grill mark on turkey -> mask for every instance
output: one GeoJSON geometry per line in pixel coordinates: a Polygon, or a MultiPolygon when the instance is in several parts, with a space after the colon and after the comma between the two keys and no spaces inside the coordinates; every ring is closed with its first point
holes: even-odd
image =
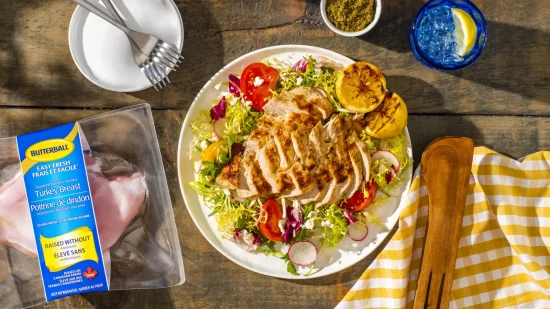
{"type": "Polygon", "coordinates": [[[285,172],[281,172],[278,176],[278,179],[281,184],[281,192],[286,192],[291,191],[295,187],[291,177],[285,172]]]}
{"type": "Polygon", "coordinates": [[[309,171],[305,169],[303,165],[298,162],[297,162],[293,165],[292,169],[294,173],[294,175],[299,185],[299,187],[303,188],[307,188],[311,186],[313,184],[313,180],[309,171]]]}
{"type": "MultiPolygon", "coordinates": [[[[229,183],[231,189],[235,189],[239,187],[239,179],[242,166],[241,162],[242,158],[242,154],[238,154],[233,157],[231,162],[225,166],[220,173],[222,177],[215,180],[222,179],[227,179],[227,183],[229,183]]],[[[217,184],[223,185],[223,183],[219,183],[217,184]]]]}
{"type": "Polygon", "coordinates": [[[320,191],[321,191],[329,185],[332,179],[332,177],[331,173],[327,167],[327,166],[323,164],[318,167],[316,174],[316,184],[318,187],[320,191]]]}
{"type": "Polygon", "coordinates": [[[304,95],[296,95],[292,98],[292,102],[301,110],[302,110],[306,111],[309,115],[313,115],[317,118],[322,119],[322,116],[315,106],[315,103],[317,103],[317,99],[311,99],[310,102],[307,101],[304,95]]]}
{"type": "Polygon", "coordinates": [[[251,160],[251,175],[258,192],[259,195],[263,195],[270,194],[272,190],[271,186],[264,177],[261,171],[259,164],[257,160],[251,160]]]}

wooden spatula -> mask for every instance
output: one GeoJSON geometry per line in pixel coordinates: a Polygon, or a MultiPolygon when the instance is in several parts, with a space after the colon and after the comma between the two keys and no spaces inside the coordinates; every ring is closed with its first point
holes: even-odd
{"type": "Polygon", "coordinates": [[[458,246],[473,157],[474,142],[470,138],[456,137],[444,137],[431,142],[422,155],[423,176],[428,188],[429,200],[428,226],[414,304],[414,309],[435,308],[449,308],[451,290],[458,246]]]}

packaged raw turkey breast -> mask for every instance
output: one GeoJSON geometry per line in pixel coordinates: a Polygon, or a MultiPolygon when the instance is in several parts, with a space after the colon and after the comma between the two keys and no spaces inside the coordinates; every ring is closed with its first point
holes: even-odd
{"type": "Polygon", "coordinates": [[[11,138],[0,139],[0,308],[15,308],[32,306],[47,301],[75,294],[97,291],[168,287],[184,283],[183,262],[165,175],[150,108],[146,103],[56,127],[11,138]]]}

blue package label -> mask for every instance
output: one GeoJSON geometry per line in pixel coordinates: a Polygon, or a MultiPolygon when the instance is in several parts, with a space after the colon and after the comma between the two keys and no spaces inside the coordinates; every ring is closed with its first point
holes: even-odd
{"type": "Polygon", "coordinates": [[[75,294],[87,292],[109,290],[94,213],[93,203],[86,170],[85,157],[90,150],[77,122],[64,125],[23,135],[17,137],[17,144],[36,244],[46,297],[47,301],[75,294]]]}

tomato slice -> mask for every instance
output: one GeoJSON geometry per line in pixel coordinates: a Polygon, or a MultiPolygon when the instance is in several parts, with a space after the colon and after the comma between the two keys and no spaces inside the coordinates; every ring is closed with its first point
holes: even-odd
{"type": "Polygon", "coordinates": [[[260,232],[268,239],[276,242],[283,241],[283,234],[278,227],[278,223],[281,218],[282,220],[282,209],[281,207],[275,198],[270,198],[264,202],[260,215],[260,221],[258,225],[260,232]]]}
{"type": "Polygon", "coordinates": [[[377,190],[377,185],[375,181],[371,180],[365,184],[365,187],[369,193],[366,199],[363,193],[363,190],[357,190],[346,202],[342,203],[341,207],[346,209],[351,212],[354,212],[362,210],[368,207],[372,202],[376,194],[377,190]]]}
{"type": "Polygon", "coordinates": [[[272,95],[272,90],[274,90],[279,78],[279,72],[274,68],[261,63],[252,63],[246,67],[242,73],[240,84],[241,91],[243,94],[245,100],[252,102],[252,107],[260,111],[263,111],[263,106],[268,102],[272,95]]]}

